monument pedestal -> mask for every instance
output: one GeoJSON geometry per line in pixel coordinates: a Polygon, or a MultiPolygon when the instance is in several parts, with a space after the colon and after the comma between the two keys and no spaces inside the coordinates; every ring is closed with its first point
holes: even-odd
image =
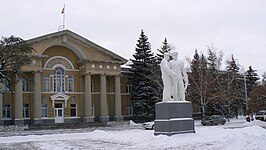
{"type": "Polygon", "coordinates": [[[161,134],[170,136],[175,134],[190,133],[195,133],[194,122],[193,118],[192,117],[192,106],[191,102],[187,101],[169,101],[167,102],[160,102],[156,104],[156,113],[155,126],[155,130],[154,135],[158,135],[161,134]]]}

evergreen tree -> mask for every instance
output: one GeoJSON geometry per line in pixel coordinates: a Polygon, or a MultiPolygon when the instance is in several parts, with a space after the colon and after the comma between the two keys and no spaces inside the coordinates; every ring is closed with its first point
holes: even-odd
{"type": "Polygon", "coordinates": [[[262,76],[262,84],[265,85],[266,85],[266,72],[264,72],[262,76]]]}
{"type": "Polygon", "coordinates": [[[207,62],[206,57],[202,54],[200,57],[197,51],[196,49],[195,52],[194,57],[190,64],[191,72],[190,74],[189,72],[189,77],[190,85],[188,89],[189,93],[187,98],[195,104],[198,104],[201,108],[201,109],[203,116],[203,120],[205,119],[206,111],[206,106],[207,106],[209,102],[206,96],[207,86],[207,62]]]}
{"type": "Polygon", "coordinates": [[[200,80],[199,72],[200,64],[200,57],[196,48],[192,61],[190,63],[190,72],[188,73],[189,81],[191,85],[188,88],[188,94],[187,99],[189,100],[195,105],[200,107],[201,105],[200,100],[199,102],[200,97],[199,86],[198,87],[200,80]]]}
{"type": "Polygon", "coordinates": [[[254,86],[258,83],[255,82],[258,81],[260,79],[257,73],[255,72],[258,70],[253,70],[251,66],[249,66],[249,68],[246,72],[246,78],[247,88],[248,96],[249,94],[252,90],[253,86],[254,86]]]}
{"type": "Polygon", "coordinates": [[[228,116],[230,116],[234,115],[237,117],[239,110],[243,108],[245,102],[242,89],[241,84],[243,85],[243,81],[239,80],[239,78],[241,78],[239,74],[239,69],[238,65],[237,65],[233,55],[232,55],[231,59],[227,61],[227,74],[226,72],[227,78],[226,77],[224,81],[225,81],[224,90],[224,94],[223,98],[226,100],[227,112],[228,116]]]}
{"type": "Polygon", "coordinates": [[[157,87],[158,87],[154,81],[154,77],[152,72],[154,68],[155,64],[155,59],[154,55],[151,51],[151,46],[149,42],[148,41],[148,37],[144,34],[143,30],[142,30],[139,38],[136,45],[135,51],[136,51],[133,55],[134,59],[130,59],[133,63],[131,66],[132,76],[130,81],[132,86],[132,93],[133,104],[134,118],[138,120],[142,120],[146,121],[151,120],[155,118],[155,105],[159,100],[158,95],[158,91],[157,87]]]}
{"type": "Polygon", "coordinates": [[[159,53],[157,53],[157,60],[159,64],[163,58],[164,54],[165,53],[169,52],[168,53],[172,50],[172,47],[168,44],[167,39],[166,37],[162,43],[164,44],[161,46],[161,49],[157,49],[159,53]]]}
{"type": "Polygon", "coordinates": [[[254,86],[252,91],[250,93],[250,100],[248,102],[249,108],[251,112],[258,112],[260,110],[265,110],[266,108],[266,84],[261,84],[263,85],[256,85],[254,86]]]}
{"type": "Polygon", "coordinates": [[[207,84],[207,90],[206,94],[208,99],[209,99],[210,103],[208,107],[208,112],[211,114],[215,114],[217,113],[225,115],[224,114],[224,109],[221,107],[220,106],[221,101],[220,96],[222,94],[220,80],[222,74],[220,70],[221,63],[222,59],[222,53],[220,52],[218,56],[214,48],[212,47],[207,50],[208,54],[207,61],[207,78],[208,76],[207,84]]]}
{"type": "Polygon", "coordinates": [[[163,96],[162,92],[163,94],[163,81],[162,81],[160,65],[159,65],[161,62],[164,56],[164,53],[169,53],[172,49],[172,48],[168,43],[166,37],[162,43],[163,44],[160,49],[157,49],[159,53],[157,53],[156,60],[156,65],[155,63],[154,68],[152,72],[154,80],[155,84],[156,83],[158,91],[158,96],[160,100],[161,100],[163,96]]]}

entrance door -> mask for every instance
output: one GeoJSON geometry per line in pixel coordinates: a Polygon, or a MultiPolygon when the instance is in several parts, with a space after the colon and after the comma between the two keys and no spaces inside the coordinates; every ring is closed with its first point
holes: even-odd
{"type": "Polygon", "coordinates": [[[55,123],[64,123],[64,110],[63,103],[55,103],[54,111],[55,123]]]}

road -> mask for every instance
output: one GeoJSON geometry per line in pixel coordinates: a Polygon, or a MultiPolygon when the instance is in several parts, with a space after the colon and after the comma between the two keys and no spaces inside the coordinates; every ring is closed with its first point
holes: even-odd
{"type": "MultiPolygon", "coordinates": [[[[92,132],[96,130],[111,131],[120,131],[138,129],[142,129],[144,130],[141,125],[143,124],[132,124],[130,125],[119,126],[111,127],[93,127],[89,128],[71,129],[60,129],[54,130],[56,129],[50,130],[42,130],[26,131],[8,132],[0,132],[0,137],[17,136],[36,135],[48,135],[53,134],[72,133],[79,133],[92,132]]],[[[243,126],[241,125],[245,123],[245,119],[243,118],[239,118],[241,119],[231,119],[230,122],[226,122],[226,124],[224,125],[216,125],[225,128],[239,128],[243,126]]],[[[195,120],[195,128],[207,128],[210,126],[205,126],[201,125],[200,120],[195,120]]]]}

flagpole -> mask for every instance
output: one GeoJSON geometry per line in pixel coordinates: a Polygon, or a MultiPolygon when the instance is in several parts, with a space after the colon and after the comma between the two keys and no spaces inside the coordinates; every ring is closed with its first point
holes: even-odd
{"type": "Polygon", "coordinates": [[[64,3],[64,7],[63,18],[63,30],[65,30],[65,5],[64,3]]]}
{"type": "Polygon", "coordinates": [[[58,31],[66,30],[65,29],[65,3],[64,6],[62,10],[61,9],[61,14],[63,14],[63,24],[62,24],[58,27],[58,31]]]}

